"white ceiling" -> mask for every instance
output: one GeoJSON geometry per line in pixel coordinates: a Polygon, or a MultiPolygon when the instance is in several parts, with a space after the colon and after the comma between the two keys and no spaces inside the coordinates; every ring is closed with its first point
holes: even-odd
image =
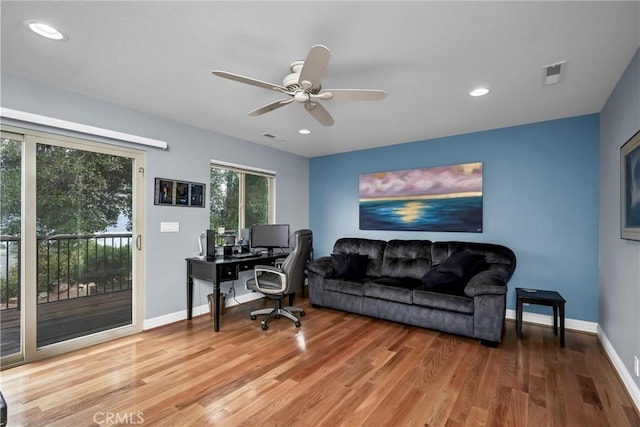
{"type": "Polygon", "coordinates": [[[640,2],[523,2],[424,2],[286,1],[181,2],[1,1],[1,71],[84,95],[126,106],[213,131],[309,157],[599,112],[640,44],[640,2]],[[389,97],[375,102],[322,101],[335,120],[333,127],[322,127],[296,102],[258,117],[247,117],[247,112],[283,97],[277,93],[213,76],[210,70],[219,69],[279,84],[292,61],[305,58],[311,45],[324,43],[331,51],[331,60],[322,80],[324,88],[384,89],[389,97]],[[25,20],[41,20],[54,25],[69,37],[65,42],[51,42],[27,31],[25,20]],[[550,86],[542,86],[543,66],[568,60],[564,82],[550,86]],[[490,95],[472,99],[467,92],[478,86],[490,87],[490,95]],[[261,134],[270,133],[287,139],[283,142],[272,141],[261,134]],[[298,135],[299,128],[310,128],[312,135],[298,135]]]}

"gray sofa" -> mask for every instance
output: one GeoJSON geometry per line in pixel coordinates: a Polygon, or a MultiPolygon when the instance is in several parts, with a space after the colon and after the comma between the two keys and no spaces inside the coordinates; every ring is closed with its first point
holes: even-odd
{"type": "Polygon", "coordinates": [[[507,247],[494,244],[466,242],[433,242],[426,240],[393,240],[387,241],[358,238],[341,238],[335,242],[332,255],[314,259],[308,266],[310,303],[315,307],[326,307],[465,336],[479,339],[485,345],[496,346],[501,340],[505,318],[507,283],[513,274],[516,264],[515,254],[507,247]]]}

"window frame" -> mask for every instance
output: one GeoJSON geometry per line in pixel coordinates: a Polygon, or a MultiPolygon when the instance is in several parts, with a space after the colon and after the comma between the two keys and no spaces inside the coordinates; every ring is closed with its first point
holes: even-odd
{"type": "MultiPolygon", "coordinates": [[[[245,189],[246,183],[246,176],[249,175],[261,176],[267,178],[268,188],[268,193],[267,197],[268,203],[268,224],[274,224],[276,216],[275,213],[275,190],[276,172],[270,170],[243,165],[223,161],[211,160],[210,165],[210,169],[220,169],[239,173],[238,204],[238,230],[225,230],[240,233],[242,229],[250,228],[251,224],[245,224],[245,219],[246,193],[245,189]]],[[[211,180],[209,185],[210,191],[213,191],[211,180]]]]}

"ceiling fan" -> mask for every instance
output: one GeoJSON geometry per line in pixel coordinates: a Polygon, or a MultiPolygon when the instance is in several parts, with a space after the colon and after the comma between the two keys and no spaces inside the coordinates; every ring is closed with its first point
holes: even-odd
{"type": "Polygon", "coordinates": [[[322,45],[314,45],[310,50],[305,60],[295,61],[290,64],[291,73],[285,76],[281,85],[270,83],[224,71],[217,70],[211,71],[214,75],[242,83],[277,91],[282,92],[290,97],[278,100],[249,112],[248,116],[257,116],[282,107],[295,101],[303,104],[306,110],[320,123],[324,126],[330,126],[335,123],[329,112],[317,101],[322,100],[351,101],[370,101],[384,99],[387,94],[382,90],[358,89],[323,89],[321,85],[320,80],[328,64],[330,57],[330,52],[328,48],[322,45]]]}

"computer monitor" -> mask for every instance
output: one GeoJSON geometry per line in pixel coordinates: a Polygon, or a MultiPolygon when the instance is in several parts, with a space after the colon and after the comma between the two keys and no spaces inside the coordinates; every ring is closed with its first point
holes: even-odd
{"type": "Polygon", "coordinates": [[[266,248],[269,254],[273,254],[273,249],[278,248],[289,248],[289,224],[263,224],[261,225],[255,225],[251,227],[250,238],[250,243],[252,248],[266,248]]]}

